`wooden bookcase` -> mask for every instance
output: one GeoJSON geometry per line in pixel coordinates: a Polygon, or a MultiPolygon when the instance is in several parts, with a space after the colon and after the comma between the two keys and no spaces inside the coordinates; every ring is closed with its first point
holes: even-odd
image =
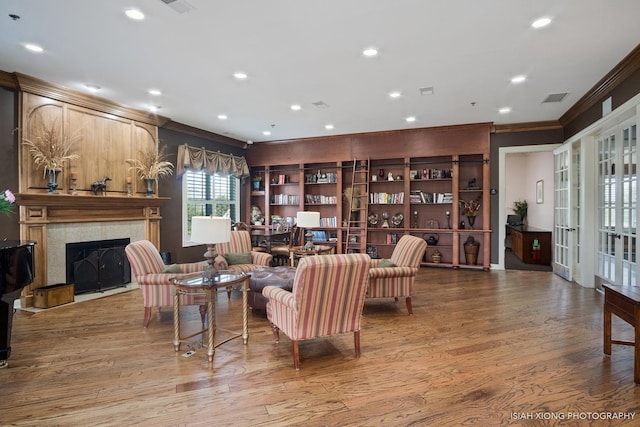
{"type": "Polygon", "coordinates": [[[259,206],[264,212],[267,228],[273,215],[296,217],[297,210],[319,211],[323,222],[318,231],[316,243],[336,245],[336,253],[342,253],[349,211],[342,194],[351,186],[351,173],[354,160],[370,159],[369,180],[368,217],[378,218],[377,224],[370,223],[366,217],[367,253],[382,258],[389,258],[397,241],[402,235],[409,234],[426,239],[432,236],[438,242],[428,246],[422,265],[437,267],[490,269],[489,166],[489,127],[483,124],[454,127],[380,133],[343,137],[342,145],[336,145],[336,151],[325,150],[329,143],[321,138],[323,145],[314,139],[273,145],[267,144],[257,152],[250,152],[248,158],[252,167],[252,175],[262,175],[265,189],[261,191],[247,190],[250,204],[259,206]],[[472,228],[459,206],[460,200],[478,200],[480,208],[472,228]],[[476,263],[470,263],[465,257],[465,243],[470,236],[479,243],[479,252],[474,256],[476,263]],[[436,250],[440,253],[440,259],[436,261],[433,255],[436,250]],[[298,197],[285,200],[280,199],[282,195],[298,197]],[[282,150],[286,146],[291,150],[285,156],[282,150]],[[339,150],[345,146],[350,150],[348,154],[339,150]],[[389,226],[383,227],[385,215],[389,226]],[[397,148],[395,155],[387,150],[397,148]],[[295,158],[300,162],[289,162],[295,158]]]}

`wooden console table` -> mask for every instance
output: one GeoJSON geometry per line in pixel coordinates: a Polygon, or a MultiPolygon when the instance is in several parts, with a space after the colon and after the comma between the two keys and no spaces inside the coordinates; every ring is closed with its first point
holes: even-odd
{"type": "Polygon", "coordinates": [[[640,330],[639,326],[640,314],[640,288],[629,286],[617,286],[605,284],[603,286],[605,292],[604,313],[604,354],[611,356],[612,344],[634,346],[634,382],[640,385],[640,330]],[[634,327],[635,337],[635,342],[612,340],[611,328],[612,322],[612,314],[614,314],[634,327]]]}
{"type": "Polygon", "coordinates": [[[521,260],[525,263],[530,264],[550,265],[551,261],[551,231],[544,230],[524,225],[516,226],[507,225],[507,235],[511,235],[511,245],[513,253],[521,260]],[[538,240],[540,247],[539,253],[534,256],[532,248],[534,240],[538,240]]]}

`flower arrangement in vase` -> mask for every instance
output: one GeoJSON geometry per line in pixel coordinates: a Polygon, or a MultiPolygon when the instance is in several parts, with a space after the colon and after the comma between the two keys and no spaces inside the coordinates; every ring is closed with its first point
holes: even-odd
{"type": "Polygon", "coordinates": [[[58,176],[66,164],[68,160],[79,158],[79,155],[72,153],[72,148],[81,135],[77,133],[70,135],[64,128],[60,129],[57,120],[53,120],[48,126],[43,120],[38,120],[35,126],[35,136],[32,140],[24,138],[22,143],[28,147],[37,169],[44,168],[44,174],[48,179],[48,183],[49,193],[56,194],[58,185],[57,182],[58,176]]]}
{"type": "Polygon", "coordinates": [[[475,222],[476,217],[479,215],[481,206],[479,200],[475,199],[470,201],[466,201],[461,199],[459,203],[463,215],[467,217],[469,225],[472,229],[475,222]]]}
{"type": "Polygon", "coordinates": [[[146,197],[153,197],[155,184],[158,179],[172,174],[174,165],[170,162],[166,160],[167,157],[165,145],[161,149],[157,150],[153,148],[139,152],[139,158],[133,159],[127,159],[126,161],[130,166],[129,170],[133,169],[146,184],[146,197]]]}
{"type": "Polygon", "coordinates": [[[7,188],[0,196],[0,212],[7,214],[13,213],[14,205],[16,199],[14,194],[7,188]]]}

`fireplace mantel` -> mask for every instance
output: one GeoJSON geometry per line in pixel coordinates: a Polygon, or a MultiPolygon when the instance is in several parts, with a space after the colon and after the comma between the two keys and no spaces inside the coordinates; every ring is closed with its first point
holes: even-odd
{"type": "Polygon", "coordinates": [[[131,221],[144,221],[144,237],[160,248],[160,208],[163,203],[171,199],[166,197],[130,197],[115,195],[82,195],[31,193],[20,193],[15,195],[20,211],[20,229],[21,239],[36,242],[35,249],[35,277],[33,283],[29,286],[24,288],[21,300],[21,304],[26,307],[32,306],[31,295],[33,290],[48,284],[47,271],[47,255],[48,251],[47,234],[47,227],[51,224],[66,224],[96,222],[131,221]]]}

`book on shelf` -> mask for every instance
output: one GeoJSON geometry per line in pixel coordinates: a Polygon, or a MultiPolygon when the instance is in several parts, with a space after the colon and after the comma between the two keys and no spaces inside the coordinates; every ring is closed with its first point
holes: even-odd
{"type": "Polygon", "coordinates": [[[404,192],[394,193],[375,192],[369,194],[370,204],[400,204],[404,203],[404,192]]]}

